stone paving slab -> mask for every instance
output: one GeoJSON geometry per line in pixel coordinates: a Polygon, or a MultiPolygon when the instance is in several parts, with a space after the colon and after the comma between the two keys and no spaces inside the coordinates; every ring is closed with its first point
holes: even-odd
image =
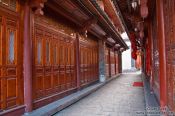
{"type": "MultiPolygon", "coordinates": [[[[50,116],[61,110],[78,101],[88,95],[92,93],[98,89],[103,86],[107,83],[118,77],[121,74],[117,75],[111,78],[104,83],[98,83],[94,85],[88,87],[79,91],[68,96],[64,98],[49,104],[36,110],[34,110],[34,111],[30,113],[24,114],[24,116],[50,116]]],[[[89,99],[89,103],[94,101],[90,100],[89,99]]],[[[90,110],[94,109],[92,108],[94,107],[90,107],[90,110]]],[[[86,110],[84,113],[87,112],[86,110]]],[[[96,97],[95,95],[94,97],[96,97]]],[[[94,108],[96,108],[95,106],[94,108]]],[[[76,111],[76,108],[75,109],[76,111]]]]}
{"type": "Polygon", "coordinates": [[[143,87],[133,87],[132,84],[136,81],[142,81],[141,75],[140,72],[136,72],[138,73],[127,73],[123,74],[118,78],[115,79],[101,88],[96,91],[83,99],[61,111],[55,114],[54,116],[145,116],[146,112],[145,111],[145,105],[144,92],[143,87]]]}

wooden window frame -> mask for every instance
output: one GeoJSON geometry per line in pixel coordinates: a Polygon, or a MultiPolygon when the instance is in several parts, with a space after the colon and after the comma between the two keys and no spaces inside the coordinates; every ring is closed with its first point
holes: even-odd
{"type": "Polygon", "coordinates": [[[6,40],[7,40],[6,45],[7,61],[6,59],[6,61],[8,65],[18,64],[17,63],[16,61],[17,57],[17,30],[15,28],[8,26],[7,27],[6,40]],[[10,37],[10,33],[11,31],[14,32],[14,58],[12,62],[11,62],[9,58],[10,54],[9,51],[10,43],[9,45],[10,37]]]}

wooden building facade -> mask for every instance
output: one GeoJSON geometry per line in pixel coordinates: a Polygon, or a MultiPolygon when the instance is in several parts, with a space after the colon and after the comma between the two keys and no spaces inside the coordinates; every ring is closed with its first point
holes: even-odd
{"type": "Polygon", "coordinates": [[[131,54],[135,60],[135,50],[140,50],[142,58],[142,71],[145,76],[147,81],[150,82],[151,91],[154,93],[162,111],[167,115],[172,115],[170,111],[175,112],[175,91],[174,82],[175,78],[174,73],[174,54],[175,36],[174,32],[175,32],[175,0],[137,0],[129,3],[125,0],[115,1],[116,6],[121,13],[128,29],[128,33],[130,33],[130,41],[131,39],[133,53],[131,54]],[[133,6],[128,4],[135,4],[133,6]]]}
{"type": "Polygon", "coordinates": [[[169,111],[175,112],[174,93],[174,84],[173,86],[174,80],[174,64],[173,60],[174,55],[173,50],[174,52],[174,42],[175,38],[174,33],[174,20],[175,12],[174,8],[175,8],[174,4],[175,4],[174,0],[154,0],[156,1],[152,1],[152,6],[154,11],[151,13],[147,23],[148,35],[145,41],[145,47],[144,47],[146,54],[142,57],[146,57],[146,61],[144,65],[146,67],[144,71],[144,72],[147,76],[150,82],[151,87],[160,105],[162,111],[167,113],[168,116],[169,114],[170,116],[169,111]]]}
{"type": "MultiPolygon", "coordinates": [[[[121,53],[128,48],[117,30],[118,27],[113,25],[107,17],[107,13],[96,6],[100,6],[98,3],[91,0],[84,1],[64,0],[24,0],[0,0],[0,96],[0,115],[20,115],[26,112],[26,113],[60,99],[76,91],[99,81],[100,74],[99,73],[101,65],[99,63],[104,61],[106,64],[106,70],[109,72],[103,72],[105,77],[105,73],[109,77],[115,76],[121,72],[121,53]],[[99,41],[102,41],[107,49],[107,53],[104,48],[99,47],[99,41]],[[106,59],[100,60],[100,54],[106,55],[106,59]],[[114,42],[107,41],[110,37],[114,42]],[[120,46],[115,47],[116,43],[120,46]]],[[[119,24],[122,28],[122,23],[119,24]]]]}

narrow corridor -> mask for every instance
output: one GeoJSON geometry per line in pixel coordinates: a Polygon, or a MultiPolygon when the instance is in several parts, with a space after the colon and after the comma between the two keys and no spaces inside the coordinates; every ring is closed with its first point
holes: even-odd
{"type": "Polygon", "coordinates": [[[74,104],[63,110],[54,115],[57,116],[135,116],[140,113],[144,112],[145,108],[145,103],[144,98],[143,87],[134,87],[133,84],[134,82],[138,82],[142,81],[140,72],[135,72],[133,73],[126,73],[121,75],[121,76],[110,82],[103,87],[98,90],[90,95],[74,104]]]}

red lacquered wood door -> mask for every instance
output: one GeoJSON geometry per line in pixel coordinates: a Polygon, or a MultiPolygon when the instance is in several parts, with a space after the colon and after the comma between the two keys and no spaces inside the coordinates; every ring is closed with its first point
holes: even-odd
{"type": "Polygon", "coordinates": [[[116,63],[116,67],[115,71],[116,69],[116,74],[120,73],[119,72],[119,67],[118,58],[118,54],[115,55],[116,63]]]}
{"type": "Polygon", "coordinates": [[[19,21],[17,16],[12,16],[8,14],[7,16],[1,12],[0,13],[0,96],[1,94],[0,101],[0,111],[3,110],[5,110],[16,107],[22,104],[23,102],[23,87],[22,68],[22,43],[19,34],[19,21]]]}
{"type": "Polygon", "coordinates": [[[60,54],[59,55],[60,51],[59,50],[60,42],[57,38],[56,33],[52,41],[52,48],[51,52],[52,50],[51,57],[52,55],[52,60],[53,68],[52,66],[53,81],[53,86],[54,90],[53,88],[53,93],[61,92],[60,91],[60,74],[59,76],[60,72],[60,64],[59,60],[60,54]]]}
{"type": "Polygon", "coordinates": [[[66,82],[65,77],[65,54],[64,56],[65,52],[65,48],[64,43],[63,41],[60,41],[60,49],[59,47],[60,53],[59,52],[60,56],[59,58],[60,66],[60,75],[59,73],[60,78],[58,79],[60,79],[60,83],[61,91],[64,91],[65,89],[65,80],[66,82]]]}
{"type": "Polygon", "coordinates": [[[115,56],[114,51],[111,50],[110,57],[111,61],[110,59],[111,63],[111,76],[114,76],[115,74],[115,56]]]}
{"type": "Polygon", "coordinates": [[[80,67],[80,73],[81,77],[80,81],[81,85],[85,83],[85,59],[86,55],[85,51],[83,47],[81,47],[80,50],[80,60],[81,58],[80,67]]]}
{"type": "MultiPolygon", "coordinates": [[[[77,79],[76,81],[75,64],[75,37],[70,35],[66,33],[68,31],[62,32],[62,31],[58,25],[61,25],[57,22],[52,22],[54,21],[49,18],[51,17],[39,17],[35,17],[33,40],[33,84],[33,94],[34,108],[37,108],[47,104],[51,102],[61,98],[67,95],[67,93],[76,89],[77,79]]],[[[65,27],[63,25],[61,29],[65,27]]]]}
{"type": "Polygon", "coordinates": [[[97,41],[92,40],[89,38],[87,38],[84,40],[83,36],[80,40],[80,60],[81,58],[80,67],[80,76],[81,74],[80,80],[81,86],[84,86],[94,82],[98,80],[98,69],[99,71],[98,66],[98,45],[97,41]]]}

